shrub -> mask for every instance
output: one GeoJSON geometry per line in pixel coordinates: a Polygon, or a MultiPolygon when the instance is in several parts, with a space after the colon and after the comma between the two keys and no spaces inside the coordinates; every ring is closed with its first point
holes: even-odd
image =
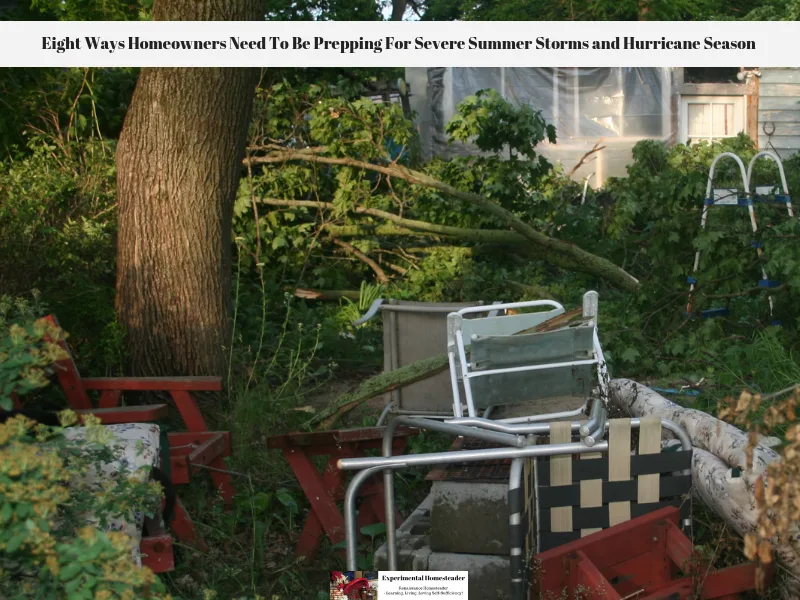
{"type": "MultiPolygon", "coordinates": [[[[13,406],[13,394],[23,395],[33,390],[47,386],[51,366],[57,361],[66,357],[66,353],[57,343],[65,334],[53,324],[42,319],[23,325],[15,323],[10,324],[4,337],[0,338],[0,408],[10,410],[13,406]]],[[[2,328],[0,328],[0,335],[4,334],[2,328]]],[[[1,320],[0,325],[6,325],[1,320]]]]}
{"type": "MultiPolygon", "coordinates": [[[[0,426],[0,597],[10,599],[33,599],[52,600],[86,598],[101,600],[145,598],[166,598],[162,584],[150,570],[139,566],[134,560],[130,538],[123,532],[104,532],[115,519],[135,519],[144,513],[152,514],[160,499],[160,490],[143,472],[131,473],[124,460],[119,462],[119,474],[112,480],[97,477],[104,465],[120,457],[123,449],[115,447],[109,430],[100,425],[99,420],[85,417],[86,432],[83,439],[69,439],[63,427],[53,428],[38,424],[22,416],[15,416],[0,426]]],[[[12,393],[22,394],[46,386],[49,367],[64,354],[56,342],[64,334],[56,326],[43,320],[11,325],[0,339],[0,400],[5,408],[10,404],[12,393]]],[[[60,417],[65,426],[78,422],[73,412],[65,411],[60,417]]]]}

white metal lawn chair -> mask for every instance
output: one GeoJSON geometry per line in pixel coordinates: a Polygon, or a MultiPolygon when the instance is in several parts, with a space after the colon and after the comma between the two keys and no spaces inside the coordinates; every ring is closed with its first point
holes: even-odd
{"type": "Polygon", "coordinates": [[[480,410],[491,411],[495,406],[525,405],[534,413],[502,420],[508,422],[549,421],[577,416],[586,412],[591,395],[601,399],[603,408],[606,403],[608,375],[597,332],[598,293],[591,291],[584,294],[582,319],[552,331],[532,332],[527,331],[565,312],[562,305],[552,300],[541,300],[462,309],[448,315],[448,354],[453,395],[453,411],[456,418],[465,417],[459,386],[463,383],[467,417],[477,417],[480,410]],[[546,400],[555,397],[574,399],[574,405],[563,411],[545,412],[546,400]],[[491,310],[504,310],[503,316],[463,318],[491,310]],[[519,310],[539,307],[546,309],[537,312],[515,313],[519,310]]]}

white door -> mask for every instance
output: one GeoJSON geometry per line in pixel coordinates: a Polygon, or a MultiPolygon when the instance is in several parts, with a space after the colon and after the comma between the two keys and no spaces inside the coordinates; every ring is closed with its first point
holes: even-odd
{"type": "Polygon", "coordinates": [[[710,142],[724,138],[734,137],[746,129],[746,109],[745,96],[682,96],[681,101],[681,142],[686,143],[694,143],[705,140],[710,142]]]}

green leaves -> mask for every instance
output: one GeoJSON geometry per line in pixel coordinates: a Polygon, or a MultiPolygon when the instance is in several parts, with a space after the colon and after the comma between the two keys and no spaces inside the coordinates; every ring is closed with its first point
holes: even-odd
{"type": "Polygon", "coordinates": [[[373,539],[386,533],[386,525],[383,523],[376,523],[361,527],[360,532],[365,535],[373,539]]]}
{"type": "Polygon", "coordinates": [[[480,90],[476,95],[467,97],[457,107],[456,114],[448,123],[445,130],[453,141],[474,143],[481,151],[499,153],[508,150],[512,155],[519,154],[531,161],[536,158],[535,146],[546,140],[555,143],[555,128],[551,125],[547,125],[541,115],[541,111],[536,111],[527,105],[516,107],[506,100],[495,90],[480,90]]]}

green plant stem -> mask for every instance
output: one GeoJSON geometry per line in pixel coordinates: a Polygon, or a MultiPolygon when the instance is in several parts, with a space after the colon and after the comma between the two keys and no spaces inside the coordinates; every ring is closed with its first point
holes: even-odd
{"type": "Polygon", "coordinates": [[[252,368],[245,387],[245,392],[247,392],[253,379],[258,363],[263,346],[266,324],[267,302],[265,291],[265,285],[263,273],[263,267],[259,266],[259,275],[261,287],[262,310],[259,343],[257,351],[254,359],[252,368]]]}
{"type": "Polygon", "coordinates": [[[238,315],[239,296],[241,275],[241,249],[237,243],[237,261],[236,280],[233,318],[231,330],[231,336],[229,352],[227,380],[227,387],[228,401],[231,402],[232,376],[233,354],[233,349],[235,341],[237,319],[238,315]]]}

